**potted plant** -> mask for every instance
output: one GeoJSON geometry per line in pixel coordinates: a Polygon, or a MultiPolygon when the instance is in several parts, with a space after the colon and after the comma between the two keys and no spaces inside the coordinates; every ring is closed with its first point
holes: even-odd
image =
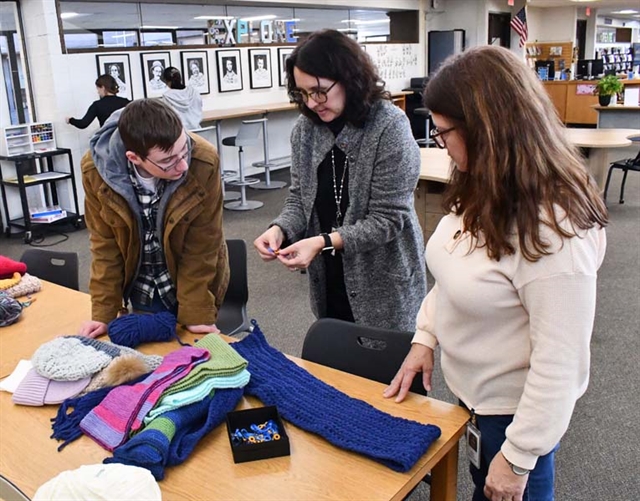
{"type": "Polygon", "coordinates": [[[600,79],[596,85],[594,93],[599,96],[599,102],[600,106],[607,106],[611,103],[612,96],[615,96],[623,90],[623,85],[616,75],[607,75],[600,79]]]}

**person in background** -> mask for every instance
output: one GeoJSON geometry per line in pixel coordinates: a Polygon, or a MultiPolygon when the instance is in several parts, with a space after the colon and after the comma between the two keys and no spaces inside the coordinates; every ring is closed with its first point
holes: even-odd
{"type": "Polygon", "coordinates": [[[444,197],[444,208],[451,212],[441,220],[426,246],[426,261],[436,283],[422,304],[411,349],[400,370],[384,394],[402,402],[414,377],[421,372],[425,389],[430,389],[435,347],[440,345],[442,370],[450,390],[471,413],[471,423],[479,429],[479,457],[469,466],[475,487],[473,500],[552,500],[554,496],[554,453],[568,426],[577,399],[585,392],[589,378],[590,342],[595,316],[597,272],[605,255],[608,217],[603,200],[578,151],[571,145],[545,89],[533,71],[507,49],[483,45],[447,60],[429,81],[424,92],[424,105],[430,110],[435,129],[431,137],[450,154],[456,168],[444,197]],[[491,79],[478,79],[477,75],[491,75],[491,79]]]}
{"type": "Polygon", "coordinates": [[[288,93],[302,113],[294,127],[291,137],[292,157],[290,193],[280,214],[253,244],[264,261],[277,261],[291,271],[308,268],[312,309],[317,318],[330,317],[388,329],[413,330],[417,313],[426,287],[423,238],[414,207],[413,193],[417,185],[420,168],[420,155],[405,113],[391,102],[369,57],[355,41],[335,30],[322,30],[312,34],[297,46],[286,63],[288,93]]]}
{"type": "Polygon", "coordinates": [[[163,72],[162,79],[169,89],[161,96],[162,100],[176,111],[181,119],[183,124],[186,129],[191,130],[199,128],[202,117],[202,110],[203,106],[201,97],[199,92],[195,87],[189,86],[185,86],[180,71],[174,67],[168,67],[163,72]]]}
{"type": "Polygon", "coordinates": [[[131,305],[134,311],[153,313],[167,311],[176,314],[178,322],[194,333],[217,332],[215,323],[229,280],[228,256],[222,226],[222,197],[218,155],[213,146],[199,136],[187,134],[175,111],[158,99],[133,100],[124,110],[115,112],[91,139],[90,150],[82,158],[82,178],[85,191],[85,220],[89,230],[92,259],[89,289],[92,303],[92,319],[81,326],[79,334],[94,337],[106,333],[108,323],[116,317],[122,308],[131,305]]]}
{"type": "Polygon", "coordinates": [[[100,99],[93,102],[90,106],[82,119],[78,119],[70,117],[66,117],[66,123],[70,124],[80,129],[86,129],[97,117],[101,128],[107,119],[113,112],[126,106],[130,102],[127,98],[118,97],[119,86],[113,77],[105,74],[98,77],[95,84],[100,99]]]}

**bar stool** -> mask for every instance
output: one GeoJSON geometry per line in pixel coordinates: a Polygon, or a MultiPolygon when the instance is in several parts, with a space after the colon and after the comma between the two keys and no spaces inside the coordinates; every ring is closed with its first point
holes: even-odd
{"type": "Polygon", "coordinates": [[[224,207],[230,210],[253,210],[264,206],[263,202],[246,199],[246,187],[259,182],[259,180],[254,178],[245,178],[244,171],[244,152],[243,148],[247,146],[254,146],[259,144],[259,138],[262,127],[262,119],[256,120],[247,120],[242,122],[236,136],[227,137],[222,139],[222,144],[226,146],[231,146],[238,147],[239,165],[238,176],[234,179],[228,181],[229,185],[240,187],[240,192],[241,196],[240,200],[232,201],[224,204],[224,207]]]}
{"type": "Polygon", "coordinates": [[[265,167],[265,181],[260,181],[251,185],[250,188],[255,189],[263,190],[280,189],[286,186],[286,182],[280,181],[271,181],[270,176],[270,168],[275,166],[277,164],[271,163],[269,155],[268,138],[268,130],[267,126],[268,118],[265,115],[261,120],[262,122],[263,144],[264,160],[260,162],[256,162],[252,164],[255,167],[265,167]]]}
{"type": "Polygon", "coordinates": [[[225,181],[236,175],[235,171],[227,170],[222,170],[221,145],[220,135],[217,125],[213,125],[190,130],[189,131],[200,136],[210,142],[207,136],[209,134],[202,134],[214,130],[216,131],[216,145],[218,150],[221,181],[221,188],[224,202],[225,201],[237,200],[241,198],[241,193],[233,191],[226,191],[225,186],[225,181]]]}
{"type": "Polygon", "coordinates": [[[416,141],[420,146],[424,146],[429,147],[435,146],[435,140],[431,139],[429,134],[430,132],[430,111],[426,108],[423,107],[414,109],[414,114],[419,115],[425,115],[425,139],[417,139],[416,141]]]}

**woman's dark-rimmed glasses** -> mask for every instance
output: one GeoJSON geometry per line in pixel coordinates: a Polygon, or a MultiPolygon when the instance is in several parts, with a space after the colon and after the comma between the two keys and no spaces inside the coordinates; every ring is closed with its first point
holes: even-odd
{"type": "Polygon", "coordinates": [[[441,131],[436,128],[432,129],[429,134],[429,138],[433,139],[438,148],[442,149],[446,148],[446,143],[444,139],[444,135],[454,130],[457,127],[451,127],[441,131]]]}
{"type": "Polygon", "coordinates": [[[328,98],[328,94],[331,90],[338,82],[337,80],[326,89],[319,89],[314,91],[308,92],[302,89],[296,89],[289,92],[289,97],[292,102],[297,103],[307,103],[311,97],[314,101],[319,104],[323,104],[327,102],[328,98]]]}
{"type": "Polygon", "coordinates": [[[188,135],[186,145],[187,149],[185,153],[179,156],[177,160],[167,165],[162,165],[155,162],[147,157],[146,159],[158,168],[164,172],[169,172],[180,164],[183,160],[187,160],[192,150],[192,144],[191,140],[188,135]]]}

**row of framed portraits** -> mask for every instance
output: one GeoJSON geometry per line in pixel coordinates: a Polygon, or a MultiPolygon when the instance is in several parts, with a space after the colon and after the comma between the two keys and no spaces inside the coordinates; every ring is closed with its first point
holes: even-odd
{"type": "MultiPolygon", "coordinates": [[[[218,91],[222,93],[243,90],[242,62],[240,49],[215,50],[216,60],[218,91]]],[[[163,94],[167,87],[161,79],[164,69],[172,65],[169,51],[154,51],[156,52],[140,53],[144,93],[145,97],[157,97],[163,94]]],[[[210,85],[208,51],[180,51],[181,69],[185,84],[197,88],[201,94],[210,94],[210,85]]],[[[96,56],[97,71],[98,75],[109,74],[116,80],[120,88],[118,95],[133,100],[131,69],[129,54],[105,54],[96,56]]],[[[268,47],[248,50],[249,64],[249,81],[251,89],[271,88],[273,84],[273,73],[271,51],[268,47]]],[[[278,48],[278,84],[283,88],[286,84],[285,62],[293,51],[293,47],[278,48]]]]}

